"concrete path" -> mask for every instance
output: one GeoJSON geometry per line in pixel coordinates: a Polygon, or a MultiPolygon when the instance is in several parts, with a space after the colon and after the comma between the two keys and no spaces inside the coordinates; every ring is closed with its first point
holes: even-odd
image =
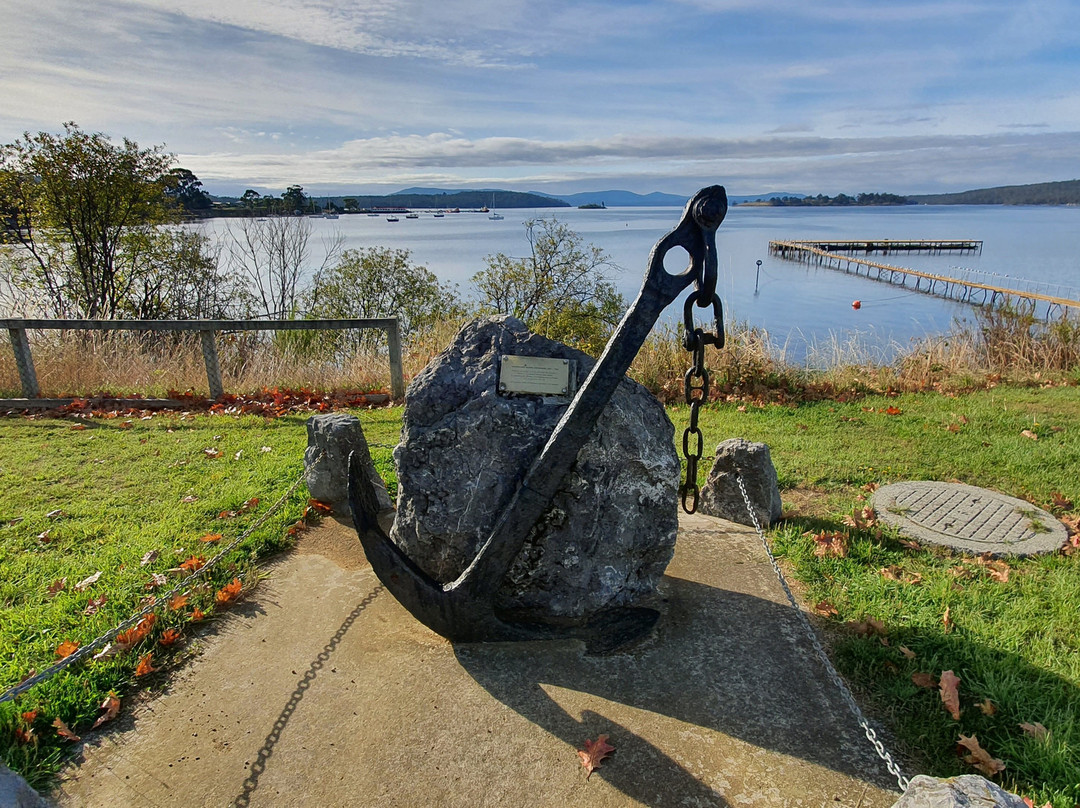
{"type": "Polygon", "coordinates": [[[267,580],[202,642],[202,654],[177,675],[166,694],[144,700],[129,719],[86,745],[82,764],[68,769],[53,797],[61,806],[323,806],[500,806],[681,806],[781,806],[885,808],[897,799],[894,784],[812,654],[752,530],[705,516],[683,517],[674,561],[663,584],[663,615],[654,636],[627,654],[587,658],[577,643],[452,645],[420,625],[377,583],[350,528],[331,522],[307,533],[297,550],[270,566],[267,580]],[[616,750],[587,781],[575,750],[604,733],[616,750]]]}

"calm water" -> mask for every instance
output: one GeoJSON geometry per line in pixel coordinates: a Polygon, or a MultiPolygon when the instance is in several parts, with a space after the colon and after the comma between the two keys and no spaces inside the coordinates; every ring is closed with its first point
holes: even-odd
{"type": "MultiPolygon", "coordinates": [[[[767,252],[772,239],[982,239],[982,254],[873,256],[872,260],[995,284],[1080,299],[1080,260],[1073,237],[1080,231],[1080,207],[909,206],[880,208],[819,209],[734,207],[717,233],[720,259],[718,288],[729,323],[733,318],[765,329],[791,360],[815,363],[832,342],[848,343],[854,339],[872,358],[887,359],[897,347],[926,336],[948,332],[955,322],[970,318],[969,306],[831,270],[774,259],[767,252]],[[755,261],[763,261],[755,292],[755,261]],[[858,311],[851,307],[856,298],[863,304],[858,311]]],[[[550,209],[533,211],[504,209],[505,220],[495,221],[480,213],[448,214],[439,220],[426,213],[418,219],[389,223],[381,216],[350,215],[334,220],[313,219],[315,253],[320,249],[321,237],[336,232],[344,236],[347,249],[377,245],[411,250],[414,261],[427,265],[441,280],[457,284],[468,297],[471,276],[484,267],[484,257],[500,251],[516,257],[528,253],[522,222],[531,216],[554,215],[607,252],[618,268],[613,279],[629,301],[638,291],[652,245],[677,222],[681,211],[675,208],[614,208],[606,210],[550,209]]],[[[670,254],[667,268],[679,272],[685,265],[684,253],[670,254]]],[[[677,301],[663,319],[675,323],[683,310],[677,301]]],[[[229,226],[230,220],[217,219],[205,225],[214,231],[229,226]]]]}

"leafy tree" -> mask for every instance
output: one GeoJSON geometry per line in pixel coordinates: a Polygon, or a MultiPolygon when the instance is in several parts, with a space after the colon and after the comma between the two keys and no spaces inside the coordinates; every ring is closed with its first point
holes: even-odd
{"type": "Polygon", "coordinates": [[[290,185],[282,195],[282,199],[284,208],[288,213],[305,211],[309,202],[309,197],[303,193],[303,187],[299,185],[290,185]]]}
{"type": "MultiPolygon", "coordinates": [[[[444,285],[425,266],[414,264],[409,250],[377,247],[345,250],[340,260],[319,273],[306,297],[308,316],[323,318],[369,318],[398,317],[403,339],[426,330],[442,320],[459,318],[465,314],[455,287],[444,285]]],[[[358,347],[369,349],[386,341],[381,332],[364,331],[357,334],[358,347]]]]}
{"type": "Polygon", "coordinates": [[[4,252],[4,297],[60,317],[110,318],[131,312],[131,297],[153,265],[143,261],[139,242],[170,217],[164,177],[173,159],[159,145],[145,150],[126,138],[119,146],[100,133],[84,133],[75,123],[65,123],[63,135],[41,132],[0,147],[0,216],[5,240],[17,244],[20,249],[4,252]]]}
{"type": "Polygon", "coordinates": [[[202,183],[193,172],[185,168],[177,167],[170,169],[164,178],[165,186],[165,194],[185,211],[190,212],[204,211],[212,208],[212,202],[208,194],[202,190],[202,183]]]}
{"type": "Polygon", "coordinates": [[[357,198],[349,197],[343,198],[344,209],[349,212],[357,212],[360,208],[359,203],[357,198]]]}
{"type": "Polygon", "coordinates": [[[553,217],[529,220],[525,224],[525,234],[529,247],[529,256],[517,259],[501,253],[485,257],[487,268],[472,277],[481,312],[511,315],[522,319],[533,331],[577,347],[596,356],[626,310],[626,301],[609,280],[609,274],[615,267],[601,248],[584,243],[580,235],[567,225],[553,217]]]}

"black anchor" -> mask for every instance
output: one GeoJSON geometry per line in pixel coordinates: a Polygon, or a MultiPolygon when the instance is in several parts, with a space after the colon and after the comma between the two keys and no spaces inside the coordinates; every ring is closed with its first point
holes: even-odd
{"type": "Polygon", "coordinates": [[[611,608],[594,615],[584,626],[560,626],[518,622],[500,617],[495,606],[496,595],[507,572],[535,524],[548,507],[604,409],[663,310],[693,282],[698,287],[691,298],[699,307],[711,307],[718,316],[720,308],[715,289],[717,266],[715,233],[727,212],[727,197],[723,186],[710,186],[699,191],[687,204],[678,225],[658,241],[651,252],[641,290],[607,343],[603,353],[518,485],[516,491],[469,566],[453,582],[439,583],[424,572],[391,540],[380,523],[377,500],[356,453],[350,458],[349,493],[354,521],[367,558],[380,581],[419,621],[449,640],[462,642],[576,638],[584,639],[591,653],[612,651],[650,630],[660,615],[656,610],[636,607],[611,608]],[[665,254],[679,246],[689,254],[689,267],[680,274],[672,275],[664,269],[665,254]]]}

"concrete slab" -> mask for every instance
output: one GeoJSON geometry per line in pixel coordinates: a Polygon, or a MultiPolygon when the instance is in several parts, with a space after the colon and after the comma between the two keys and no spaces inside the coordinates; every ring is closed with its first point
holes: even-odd
{"type": "Polygon", "coordinates": [[[810,650],[752,530],[710,517],[682,517],[676,554],[663,584],[663,615],[653,636],[627,654],[588,658],[576,642],[453,646],[415,621],[373,578],[350,528],[331,522],[309,533],[297,550],[270,567],[268,579],[204,641],[203,653],[176,677],[167,692],[138,706],[131,721],[86,743],[82,763],[68,768],[52,797],[62,806],[544,806],[853,806],[883,808],[895,802],[894,784],[810,650]],[[604,733],[616,750],[587,781],[575,751],[604,733]]]}
{"type": "Polygon", "coordinates": [[[904,535],[918,541],[943,546],[963,552],[1026,556],[1054,552],[1067,541],[1066,527],[1050,513],[1028,502],[986,489],[958,483],[927,481],[897,483],[881,487],[872,496],[871,503],[881,521],[893,526],[904,535]]]}

